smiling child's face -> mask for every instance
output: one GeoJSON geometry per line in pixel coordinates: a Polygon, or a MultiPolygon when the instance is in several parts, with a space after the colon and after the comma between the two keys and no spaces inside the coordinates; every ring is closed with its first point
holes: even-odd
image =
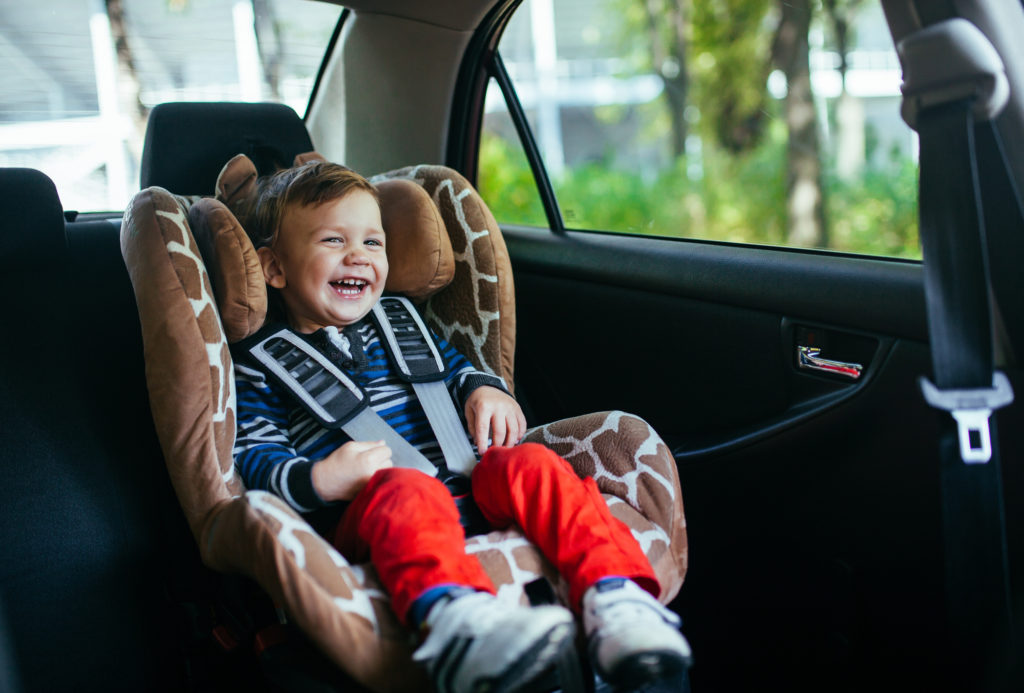
{"type": "Polygon", "coordinates": [[[379,203],[370,193],[357,189],[337,199],[311,206],[291,204],[284,211],[277,236],[273,244],[258,250],[267,284],[279,290],[292,328],[299,332],[310,333],[327,326],[340,327],[354,323],[366,316],[383,293],[388,267],[379,203]]]}

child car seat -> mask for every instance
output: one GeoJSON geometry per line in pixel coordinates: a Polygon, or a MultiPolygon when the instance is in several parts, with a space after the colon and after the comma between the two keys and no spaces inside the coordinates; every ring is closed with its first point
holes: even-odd
{"type": "MultiPolygon", "coordinates": [[[[246,127],[226,121],[195,126],[208,107],[218,116],[226,105],[174,104],[154,108],[146,141],[169,152],[192,151],[187,161],[203,173],[194,178],[176,171],[175,153],[167,160],[145,155],[144,189],[132,199],[122,227],[122,250],[137,296],[153,415],[171,479],[205,563],[216,570],[241,573],[255,579],[293,620],[336,664],[365,685],[378,690],[421,689],[426,681],[411,661],[414,636],[397,622],[371,565],[350,565],[283,501],[266,492],[246,491],[234,469],[231,453],[235,430],[232,363],[228,344],[252,333],[262,324],[266,307],[265,285],[251,245],[231,210],[253,182],[258,169],[248,157],[235,157],[210,186],[209,172],[225,161],[195,163],[207,140],[234,143],[236,153],[258,145],[277,166],[300,152],[274,148],[273,141],[303,141],[304,124],[292,113],[264,130],[253,125],[260,115],[241,104],[231,105],[246,127]],[[194,126],[162,132],[163,110],[186,113],[194,126]],[[218,199],[186,198],[156,186],[164,180],[203,182],[173,192],[194,195],[218,193],[218,199]]],[[[375,176],[380,189],[390,268],[387,290],[402,291],[418,302],[428,323],[481,368],[513,382],[514,298],[509,258],[495,220],[473,187],[456,171],[440,166],[416,166],[375,176]]],[[[665,603],[678,594],[687,566],[685,524],[676,466],[668,448],[642,419],[620,412],[603,412],[534,427],[525,438],[548,445],[571,463],[579,474],[594,476],[615,515],[631,527],[659,575],[665,603]]],[[[468,538],[466,549],[479,557],[503,598],[525,600],[524,585],[543,575],[551,580],[562,597],[567,592],[552,568],[516,529],[468,538]]]]}

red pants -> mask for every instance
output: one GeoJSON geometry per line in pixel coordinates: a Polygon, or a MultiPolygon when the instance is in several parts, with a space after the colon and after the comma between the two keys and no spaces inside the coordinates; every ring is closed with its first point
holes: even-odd
{"type": "MultiPolygon", "coordinates": [[[[566,461],[544,446],[529,443],[510,448],[490,448],[472,473],[473,497],[484,516],[496,530],[516,524],[565,578],[570,586],[569,602],[577,611],[584,591],[601,578],[614,575],[631,578],[656,597],[661,589],[647,558],[625,524],[613,517],[592,478],[580,479],[566,461]]],[[[346,510],[333,538],[334,544],[351,562],[371,561],[391,599],[395,613],[404,624],[411,604],[426,590],[442,584],[459,584],[494,593],[495,587],[477,559],[465,552],[465,538],[458,511],[448,490],[441,482],[414,469],[394,468],[378,471],[346,510]]]]}

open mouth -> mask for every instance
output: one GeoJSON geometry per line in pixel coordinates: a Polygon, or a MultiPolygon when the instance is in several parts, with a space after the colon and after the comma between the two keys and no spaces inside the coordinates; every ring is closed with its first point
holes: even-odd
{"type": "Polygon", "coordinates": [[[338,295],[348,298],[355,298],[361,296],[368,285],[367,281],[360,279],[343,279],[330,282],[331,287],[338,295]]]}

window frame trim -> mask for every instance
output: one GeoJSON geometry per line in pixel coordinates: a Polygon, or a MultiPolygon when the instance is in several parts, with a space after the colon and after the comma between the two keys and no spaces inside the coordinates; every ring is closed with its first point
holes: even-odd
{"type": "Polygon", "coordinates": [[[342,30],[351,13],[349,7],[342,7],[331,36],[323,52],[319,67],[302,116],[302,121],[308,125],[308,118],[316,99],[319,95],[322,83],[329,65],[339,41],[342,30]]]}
{"type": "MultiPolygon", "coordinates": [[[[556,195],[523,108],[500,54],[497,50],[490,61],[489,72],[501,90],[509,116],[515,128],[528,163],[548,222],[548,228],[553,233],[564,234],[566,230],[556,195]]],[[[476,151],[479,157],[479,146],[476,151]]]]}

